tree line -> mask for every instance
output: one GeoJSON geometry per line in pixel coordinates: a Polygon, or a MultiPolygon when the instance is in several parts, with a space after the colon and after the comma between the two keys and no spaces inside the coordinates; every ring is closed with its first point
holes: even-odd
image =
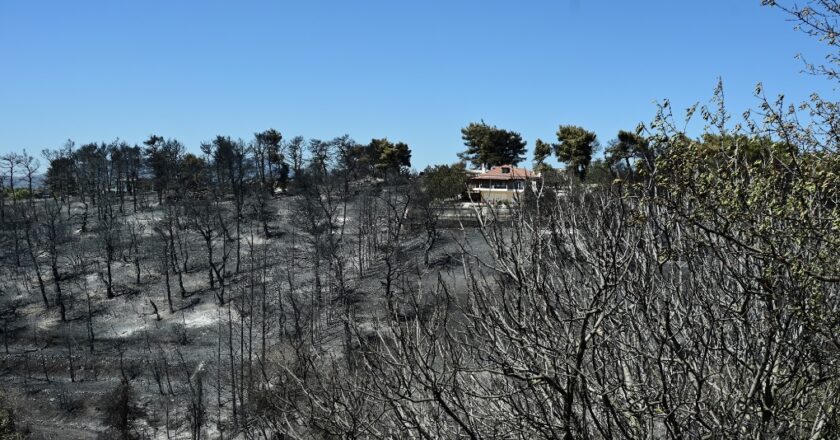
{"type": "MultiPolygon", "coordinates": [[[[383,140],[360,146],[346,136],[327,141],[285,140],[271,129],[247,143],[221,136],[202,146],[202,156],[191,156],[178,142],[153,136],[142,147],[112,146],[68,147],[49,154],[48,198],[17,197],[17,185],[3,208],[3,290],[25,293],[2,296],[3,338],[8,359],[21,308],[14,298],[39,298],[46,313],[59,314],[61,329],[83,329],[84,352],[114,356],[120,376],[106,399],[104,423],[122,438],[160,435],[208,436],[270,438],[833,438],[840,433],[840,276],[838,272],[840,167],[837,103],[815,95],[798,108],[757,88],[758,108],[734,122],[719,83],[709,104],[676,116],[668,101],[659,102],[654,120],[618,134],[605,150],[604,179],[594,179],[591,159],[598,139],[582,127],[559,126],[556,142],[536,141],[534,156],[538,167],[552,154],[568,166],[564,177],[550,180],[550,173],[511,210],[489,205],[474,211],[475,223],[442,230],[436,208],[460,192],[467,164],[431,166],[421,176],[408,173],[410,148],[383,140]],[[198,335],[179,325],[132,341],[137,349],[107,338],[98,307],[116,307],[121,296],[133,294],[153,322],[172,322],[197,299],[212,299],[216,311],[209,355],[196,360],[186,353],[198,335]],[[160,405],[136,406],[145,379],[160,405]],[[696,120],[708,128],[692,138],[684,128],[696,120]],[[276,189],[289,191],[289,197],[274,197],[276,189]]],[[[480,123],[464,127],[465,159],[478,166],[521,162],[526,144],[517,133],[480,123]]],[[[44,362],[35,374],[27,353],[16,353],[24,381],[97,381],[97,368],[68,340],[59,339],[62,377],[44,362]]],[[[810,10],[786,9],[836,46],[820,17],[840,17],[833,2],[814,1],[810,10]]],[[[27,177],[34,161],[18,160],[13,175],[27,177]]]]}

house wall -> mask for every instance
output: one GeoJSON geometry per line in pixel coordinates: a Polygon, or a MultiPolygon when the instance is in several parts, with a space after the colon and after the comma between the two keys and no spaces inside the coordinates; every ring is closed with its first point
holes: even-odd
{"type": "Polygon", "coordinates": [[[480,193],[482,201],[490,203],[497,202],[512,202],[519,193],[515,191],[511,190],[498,190],[494,191],[490,190],[479,190],[478,192],[480,193]]]}
{"type": "Polygon", "coordinates": [[[527,184],[536,185],[535,181],[530,182],[518,179],[514,180],[473,179],[468,185],[468,191],[473,197],[474,201],[493,203],[505,202],[509,203],[518,200],[521,196],[527,184]]]}

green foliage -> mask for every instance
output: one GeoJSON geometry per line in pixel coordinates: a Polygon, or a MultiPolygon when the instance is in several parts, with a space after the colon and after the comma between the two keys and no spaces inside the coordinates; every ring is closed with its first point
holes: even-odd
{"type": "Polygon", "coordinates": [[[526,143],[519,133],[498,128],[482,121],[478,123],[471,123],[466,127],[462,128],[462,138],[467,149],[458,155],[463,160],[471,162],[475,166],[484,165],[488,167],[509,164],[515,165],[523,160],[526,149],[526,143]]]}
{"type": "Polygon", "coordinates": [[[541,174],[543,184],[547,187],[557,189],[562,186],[567,185],[570,181],[570,177],[568,174],[547,165],[543,165],[538,170],[541,174]]]}
{"type": "Polygon", "coordinates": [[[13,191],[9,188],[5,188],[4,194],[6,198],[10,199],[23,200],[30,198],[33,194],[29,190],[25,188],[17,188],[13,191]]]}
{"type": "Polygon", "coordinates": [[[612,141],[605,152],[605,162],[606,166],[619,172],[619,175],[627,173],[632,177],[641,172],[648,172],[653,166],[654,155],[648,140],[639,134],[623,130],[619,130],[616,140],[612,141]]]}
{"type": "Polygon", "coordinates": [[[610,169],[607,165],[605,160],[597,159],[592,161],[589,167],[586,179],[588,183],[607,184],[611,183],[613,180],[610,169]]]}
{"type": "Polygon", "coordinates": [[[354,178],[360,178],[369,175],[382,175],[403,173],[411,167],[411,151],[409,146],[403,142],[393,143],[386,138],[372,140],[368,145],[350,145],[341,151],[342,155],[341,159],[342,165],[354,178]]]}
{"type": "Polygon", "coordinates": [[[559,161],[566,163],[569,170],[578,176],[581,180],[585,180],[592,157],[598,146],[597,138],[595,133],[586,130],[579,126],[561,125],[557,132],[557,136],[559,143],[553,145],[555,153],[559,161]]]}
{"type": "Polygon", "coordinates": [[[749,136],[745,134],[717,134],[707,133],[702,135],[697,146],[700,158],[713,159],[722,153],[735,155],[741,160],[752,163],[773,157],[777,160],[784,160],[789,161],[791,152],[795,156],[797,152],[788,150],[783,143],[772,141],[768,136],[749,136]]]}
{"type": "Polygon", "coordinates": [[[426,193],[434,200],[448,200],[458,198],[464,193],[468,179],[464,162],[451,165],[437,165],[428,167],[424,170],[421,183],[426,193]]]}
{"type": "Polygon", "coordinates": [[[552,153],[552,148],[551,144],[545,142],[540,139],[537,139],[534,150],[534,168],[537,169],[544,165],[545,165],[545,161],[552,153]]]}
{"type": "Polygon", "coordinates": [[[383,173],[399,173],[404,170],[410,168],[411,151],[407,144],[400,142],[395,144],[384,138],[382,139],[373,139],[369,147],[370,152],[375,159],[374,165],[376,169],[383,173]]]}
{"type": "Polygon", "coordinates": [[[660,190],[657,202],[677,211],[692,223],[737,246],[745,255],[765,261],[771,273],[764,275],[770,279],[788,278],[797,288],[797,297],[787,298],[793,308],[811,322],[829,319],[832,312],[819,309],[823,288],[819,282],[840,280],[837,263],[840,245],[836,238],[840,229],[840,210],[837,203],[837,196],[840,185],[840,156],[831,151],[801,151],[793,145],[772,141],[766,137],[737,134],[714,135],[706,134],[699,140],[680,139],[672,142],[656,162],[656,183],[660,190]]]}

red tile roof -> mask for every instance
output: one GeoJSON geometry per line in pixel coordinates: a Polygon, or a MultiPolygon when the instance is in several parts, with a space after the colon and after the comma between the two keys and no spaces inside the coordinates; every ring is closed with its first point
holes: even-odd
{"type": "Polygon", "coordinates": [[[499,166],[495,166],[486,172],[472,178],[471,180],[527,180],[536,179],[538,175],[527,169],[521,168],[517,168],[511,165],[503,165],[499,166]],[[503,168],[507,168],[509,172],[503,172],[503,168]]]}

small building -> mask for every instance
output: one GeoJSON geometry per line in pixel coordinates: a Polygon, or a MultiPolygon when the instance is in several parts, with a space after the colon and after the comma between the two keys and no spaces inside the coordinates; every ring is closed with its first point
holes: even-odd
{"type": "Polygon", "coordinates": [[[497,202],[511,202],[518,199],[525,190],[527,185],[531,185],[534,190],[541,176],[527,169],[517,168],[512,165],[499,165],[486,170],[469,171],[473,175],[469,180],[467,193],[471,201],[492,203],[497,202]]]}

